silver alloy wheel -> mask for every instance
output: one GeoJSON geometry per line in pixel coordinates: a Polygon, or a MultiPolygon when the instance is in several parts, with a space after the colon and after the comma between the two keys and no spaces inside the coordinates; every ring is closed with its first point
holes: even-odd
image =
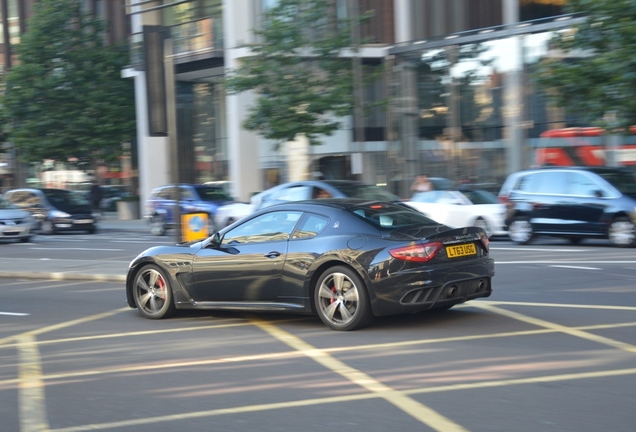
{"type": "Polygon", "coordinates": [[[46,235],[50,235],[54,233],[54,227],[51,221],[49,220],[45,220],[41,222],[41,226],[40,229],[42,233],[46,235]]]}
{"type": "Polygon", "coordinates": [[[630,246],[636,244],[636,226],[627,218],[618,218],[613,220],[608,229],[608,236],[611,243],[617,246],[630,246]]]}
{"type": "Polygon", "coordinates": [[[172,294],[168,282],[161,273],[155,266],[150,265],[143,268],[136,276],[133,288],[133,296],[136,304],[140,312],[146,317],[156,319],[167,317],[174,312],[174,306],[172,300],[172,294]]]}
{"type": "Polygon", "coordinates": [[[150,221],[150,231],[152,235],[160,236],[165,234],[166,229],[164,219],[160,216],[153,216],[150,221]]]}
{"type": "Polygon", "coordinates": [[[533,235],[533,229],[529,219],[519,218],[513,220],[510,224],[508,231],[509,236],[511,240],[517,243],[523,244],[527,244],[531,239],[533,235]]]}
{"type": "Polygon", "coordinates": [[[480,217],[474,221],[473,226],[480,228],[484,230],[488,238],[490,238],[492,234],[491,230],[489,228],[488,224],[485,219],[484,219],[480,217]]]}
{"type": "Polygon", "coordinates": [[[335,326],[345,326],[351,323],[355,316],[359,306],[359,296],[358,289],[353,280],[343,273],[335,272],[330,274],[323,280],[318,289],[318,307],[322,316],[335,326]]]}

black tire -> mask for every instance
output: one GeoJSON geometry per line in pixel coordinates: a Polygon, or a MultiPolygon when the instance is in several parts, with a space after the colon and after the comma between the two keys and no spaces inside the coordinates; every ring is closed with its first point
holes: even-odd
{"type": "Polygon", "coordinates": [[[524,245],[530,243],[534,236],[534,231],[531,223],[529,219],[525,217],[518,217],[513,219],[509,225],[508,230],[508,234],[511,240],[516,243],[524,245]]]}
{"type": "Polygon", "coordinates": [[[164,272],[157,266],[153,264],[148,264],[141,268],[135,277],[132,292],[136,306],[143,316],[150,319],[160,319],[167,318],[175,314],[176,310],[174,303],[171,285],[164,272]]]}
{"type": "Polygon", "coordinates": [[[481,217],[479,217],[473,222],[472,226],[478,227],[482,229],[483,229],[489,239],[492,235],[492,232],[486,220],[481,217]]]}
{"type": "Polygon", "coordinates": [[[617,217],[613,219],[608,228],[608,238],[613,245],[619,247],[632,247],[636,245],[636,227],[632,221],[627,217],[617,217]]]}
{"type": "Polygon", "coordinates": [[[569,242],[574,245],[577,245],[581,243],[583,239],[581,238],[583,237],[568,237],[569,242]]]}
{"type": "Polygon", "coordinates": [[[97,227],[94,226],[88,229],[87,230],[88,233],[91,234],[95,234],[97,231],[97,227]]]}
{"type": "Polygon", "coordinates": [[[158,215],[154,215],[150,220],[150,231],[152,235],[161,236],[166,233],[166,224],[162,216],[158,215]]]}
{"type": "Polygon", "coordinates": [[[29,237],[23,237],[18,240],[22,243],[27,243],[31,240],[31,236],[27,236],[29,237]]]}
{"type": "Polygon", "coordinates": [[[342,331],[348,331],[358,329],[370,324],[373,319],[367,288],[362,280],[352,269],[342,266],[335,266],[326,270],[317,281],[314,292],[314,299],[317,312],[323,323],[333,330],[342,331]]]}

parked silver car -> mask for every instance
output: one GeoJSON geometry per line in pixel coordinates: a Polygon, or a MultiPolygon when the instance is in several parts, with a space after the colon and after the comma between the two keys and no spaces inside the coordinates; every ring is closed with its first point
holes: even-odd
{"type": "Polygon", "coordinates": [[[0,240],[7,240],[14,239],[23,242],[28,242],[32,236],[35,224],[30,212],[22,210],[17,207],[0,195],[0,240]]]}

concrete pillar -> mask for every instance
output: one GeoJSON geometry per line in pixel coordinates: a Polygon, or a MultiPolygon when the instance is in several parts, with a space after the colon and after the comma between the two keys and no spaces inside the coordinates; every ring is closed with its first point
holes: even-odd
{"type": "Polygon", "coordinates": [[[412,6],[412,0],[394,0],[394,9],[395,37],[396,43],[405,42],[413,40],[412,22],[411,18],[413,13],[412,6]]]}
{"type": "MultiPolygon", "coordinates": [[[[258,135],[243,129],[242,124],[245,119],[249,106],[255,101],[255,95],[251,92],[245,92],[241,94],[226,96],[229,170],[230,180],[234,182],[233,195],[242,200],[248,200],[252,194],[262,190],[263,186],[262,176],[260,170],[261,140],[258,135]]],[[[247,0],[223,0],[223,13],[225,37],[225,70],[236,68],[240,63],[240,59],[251,54],[241,46],[254,40],[252,29],[256,26],[257,14],[253,7],[254,2],[247,0]]]]}
{"type": "MultiPolygon", "coordinates": [[[[514,172],[526,168],[528,163],[524,154],[525,148],[524,130],[522,125],[524,108],[523,87],[522,79],[523,61],[522,36],[515,36],[509,39],[508,62],[509,66],[505,73],[505,78],[503,116],[505,129],[504,134],[508,172],[514,172]]],[[[503,0],[503,10],[504,24],[511,27],[519,23],[519,0],[503,0]]]]}

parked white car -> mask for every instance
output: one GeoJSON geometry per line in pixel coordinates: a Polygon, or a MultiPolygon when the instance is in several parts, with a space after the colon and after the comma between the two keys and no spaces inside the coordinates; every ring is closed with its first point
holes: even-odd
{"type": "Polygon", "coordinates": [[[437,222],[453,227],[478,226],[484,229],[489,237],[506,235],[507,233],[504,227],[505,211],[505,205],[498,202],[496,195],[484,190],[435,190],[426,192],[416,193],[410,201],[405,201],[405,203],[437,222]]]}

